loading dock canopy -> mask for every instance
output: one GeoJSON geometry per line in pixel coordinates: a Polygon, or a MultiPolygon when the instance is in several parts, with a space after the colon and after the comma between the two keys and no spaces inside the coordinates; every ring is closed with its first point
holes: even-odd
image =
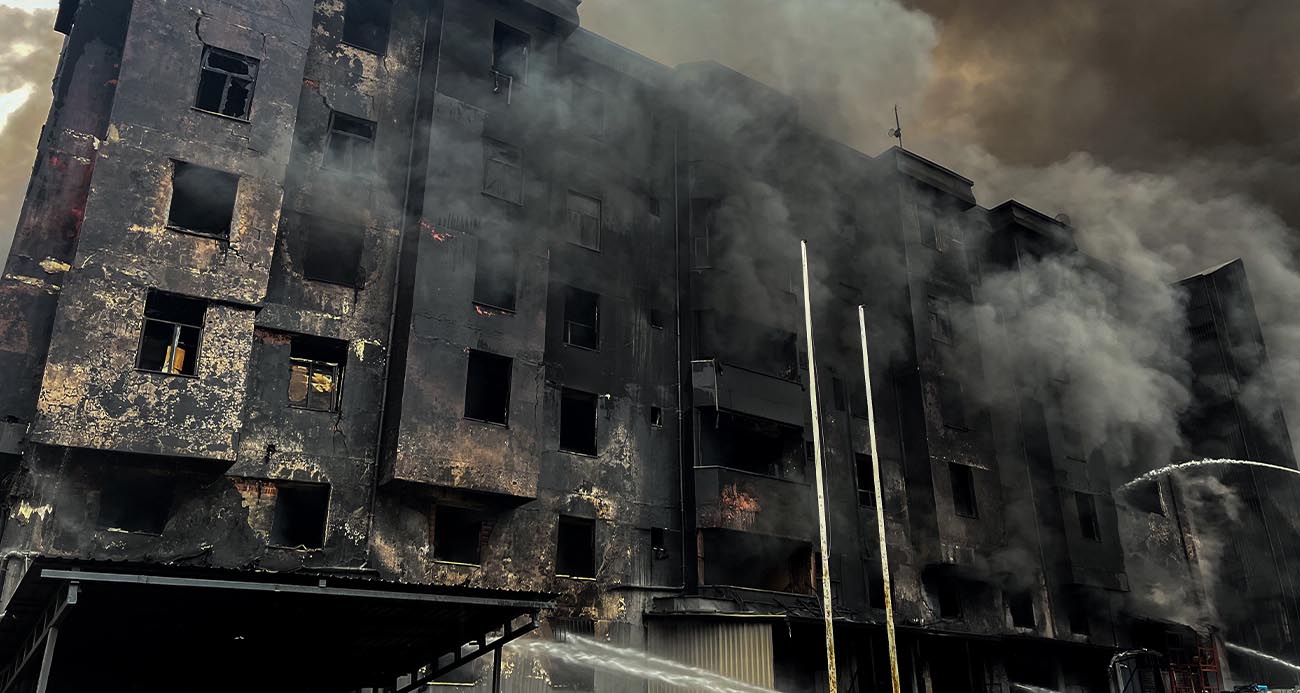
{"type": "Polygon", "coordinates": [[[548,595],[409,585],[363,577],[98,562],[38,558],[32,562],[0,621],[0,693],[13,690],[83,690],[88,686],[103,690],[159,691],[198,690],[346,691],[369,687],[406,688],[417,679],[428,679],[493,650],[537,627],[538,611],[549,606],[548,595]]]}

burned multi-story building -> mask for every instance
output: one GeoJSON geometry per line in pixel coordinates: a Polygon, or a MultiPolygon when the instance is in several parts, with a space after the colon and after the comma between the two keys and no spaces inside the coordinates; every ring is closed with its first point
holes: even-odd
{"type": "MultiPolygon", "coordinates": [[[[1204,622],[1143,612],[1129,596],[1132,560],[1155,552],[1206,614],[1223,574],[1198,572],[1191,527],[1170,483],[1117,497],[1125,468],[1074,424],[1060,373],[1032,391],[989,382],[1001,355],[982,343],[978,305],[989,273],[1013,274],[1027,261],[1061,256],[1110,282],[1113,272],[1078,253],[1069,224],[1012,201],[988,209],[977,204],[972,181],[899,147],[868,157],[806,127],[792,99],[713,62],[667,68],[578,28],[577,0],[192,0],[188,3],[62,0],[55,28],[67,37],[28,195],[0,289],[1,455],[6,473],[1,690],[70,690],[90,679],[113,690],[410,688],[433,683],[532,690],[634,690],[646,683],[510,644],[578,636],[663,655],[769,689],[826,688],[812,428],[823,433],[832,592],[842,688],[889,690],[880,551],[889,556],[905,691],[1105,690],[1112,654],[1142,645],[1202,678],[1220,673],[1204,622]],[[812,420],[798,240],[809,240],[821,419],[812,420]],[[878,461],[871,456],[856,306],[870,323],[878,461]],[[1125,549],[1121,531],[1147,523],[1149,546],[1125,549]],[[876,504],[886,514],[887,547],[877,541],[876,504]]],[[[1278,626],[1245,644],[1287,655],[1297,594],[1283,562],[1262,582],[1260,560],[1282,561],[1294,542],[1284,500],[1270,496],[1257,514],[1270,534],[1241,547],[1256,608],[1281,589],[1278,626]]],[[[1252,310],[1215,323],[1222,353],[1260,365],[1263,345],[1252,310]]],[[[1281,424],[1230,452],[1296,466],[1281,424]]],[[[1238,264],[1231,294],[1193,290],[1216,315],[1249,302],[1238,264]]],[[[1210,455],[1212,426],[1195,424],[1210,455]]],[[[1199,340],[1202,301],[1188,323],[1199,340]]],[[[1216,371],[1194,362],[1208,389],[1216,371]]],[[[1200,415],[1224,422],[1219,404],[1200,415]]]]}

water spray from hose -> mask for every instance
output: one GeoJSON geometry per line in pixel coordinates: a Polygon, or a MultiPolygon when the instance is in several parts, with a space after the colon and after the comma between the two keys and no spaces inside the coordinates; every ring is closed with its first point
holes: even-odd
{"type": "Polygon", "coordinates": [[[1247,460],[1225,459],[1203,459],[1168,465],[1145,473],[1118,487],[1117,492],[1124,492],[1142,483],[1155,480],[1159,477],[1172,472],[1205,467],[1228,466],[1243,466],[1267,468],[1300,475],[1300,471],[1290,468],[1277,465],[1247,460]]]}

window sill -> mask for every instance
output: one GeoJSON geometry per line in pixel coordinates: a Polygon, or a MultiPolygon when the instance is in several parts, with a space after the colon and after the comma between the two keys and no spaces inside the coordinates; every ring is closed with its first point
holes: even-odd
{"type": "Polygon", "coordinates": [[[480,568],[482,567],[481,563],[470,563],[440,559],[434,558],[434,564],[453,566],[476,568],[480,568]]]}
{"type": "Polygon", "coordinates": [[[343,40],[340,40],[338,44],[350,47],[376,56],[381,58],[386,55],[386,49],[378,50],[343,40]]]}
{"type": "Polygon", "coordinates": [[[196,237],[227,243],[229,242],[229,230],[224,235],[214,232],[206,232],[169,224],[164,227],[170,231],[196,237]]]}
{"type": "Polygon", "coordinates": [[[140,530],[132,530],[110,527],[101,527],[97,529],[102,532],[117,534],[121,534],[150,537],[160,537],[164,535],[160,532],[158,533],[140,530]]]}
{"type": "Polygon", "coordinates": [[[193,379],[197,380],[199,377],[197,373],[193,374],[173,373],[162,371],[158,371],[136,367],[134,372],[152,375],[193,379]]]}
{"type": "Polygon", "coordinates": [[[219,112],[211,111],[195,106],[191,106],[191,110],[208,115],[215,116],[224,119],[239,123],[247,124],[251,124],[251,116],[248,118],[243,118],[227,115],[219,112]]]}
{"type": "Polygon", "coordinates": [[[272,544],[268,543],[268,548],[290,551],[294,551],[300,553],[305,552],[322,551],[324,547],[308,547],[301,545],[291,546],[276,544],[272,544]]]}
{"type": "Polygon", "coordinates": [[[575,344],[565,341],[564,346],[573,348],[585,351],[599,353],[600,349],[599,346],[593,347],[584,346],[584,345],[575,344]]]}
{"type": "Polygon", "coordinates": [[[582,451],[578,451],[561,448],[558,448],[558,452],[596,460],[599,456],[599,453],[590,453],[582,451]]]}
{"type": "MultiPolygon", "coordinates": [[[[512,308],[506,308],[479,301],[473,301],[472,304],[476,309],[480,308],[487,311],[492,311],[500,315],[514,316],[516,314],[516,310],[512,308]]],[[[477,311],[481,315],[485,315],[481,311],[477,311]]]]}
{"type": "Polygon", "coordinates": [[[323,409],[304,406],[300,406],[292,404],[288,404],[286,408],[298,411],[317,413],[334,414],[340,413],[337,408],[327,409],[323,409]]]}
{"type": "Polygon", "coordinates": [[[364,290],[362,289],[364,288],[357,283],[348,283],[312,277],[305,274],[302,275],[305,280],[317,283],[347,288],[356,291],[364,290]]]}
{"type": "Polygon", "coordinates": [[[467,415],[463,415],[463,420],[507,430],[510,428],[508,422],[497,422],[489,420],[472,417],[467,415]]]}
{"type": "Polygon", "coordinates": [[[481,191],[481,195],[493,199],[502,201],[521,208],[523,207],[522,194],[519,201],[497,195],[496,195],[485,190],[481,191]]]}
{"type": "Polygon", "coordinates": [[[556,573],[555,577],[559,578],[584,582],[597,582],[597,577],[574,576],[556,573]]]}

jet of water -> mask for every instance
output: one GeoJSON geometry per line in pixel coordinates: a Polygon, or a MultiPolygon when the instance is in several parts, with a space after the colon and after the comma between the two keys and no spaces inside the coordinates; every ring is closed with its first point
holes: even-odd
{"type": "Polygon", "coordinates": [[[1290,468],[1277,465],[1253,461],[1230,459],[1204,459],[1173,464],[1145,473],[1118,487],[1117,491],[1121,493],[1130,489],[1141,483],[1154,480],[1161,476],[1172,472],[1203,467],[1224,466],[1231,466],[1235,465],[1267,468],[1300,475],[1300,471],[1290,468]]]}
{"type": "Polygon", "coordinates": [[[775,691],[736,680],[711,671],[686,665],[672,660],[652,656],[640,651],[611,645],[586,638],[570,636],[563,643],[535,640],[515,643],[518,649],[531,654],[548,656],[569,663],[660,682],[676,687],[701,689],[715,693],[776,693],[775,691]]]}
{"type": "Polygon", "coordinates": [[[1032,685],[1019,683],[1012,683],[1012,687],[1033,693],[1058,693],[1055,690],[1032,685]]]}
{"type": "Polygon", "coordinates": [[[1271,655],[1255,650],[1231,643],[1225,643],[1226,648],[1245,654],[1288,668],[1294,671],[1300,672],[1300,666],[1286,661],[1271,655]]]}

